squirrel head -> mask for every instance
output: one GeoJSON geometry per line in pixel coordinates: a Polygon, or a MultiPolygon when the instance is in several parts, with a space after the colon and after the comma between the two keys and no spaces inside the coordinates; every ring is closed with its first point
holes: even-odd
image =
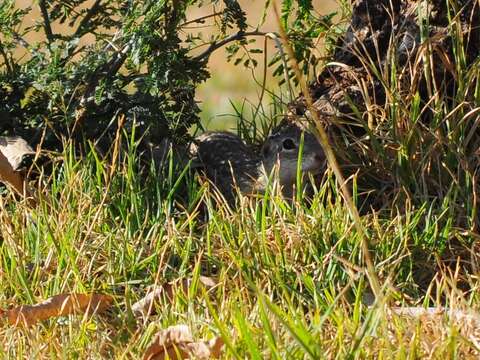
{"type": "Polygon", "coordinates": [[[282,185],[293,185],[296,181],[298,163],[300,150],[302,149],[301,164],[301,171],[305,174],[318,174],[325,170],[326,162],[326,158],[320,144],[312,133],[300,124],[284,120],[271,133],[266,140],[262,148],[262,159],[266,172],[270,173],[275,166],[279,166],[279,171],[280,181],[282,185]]]}

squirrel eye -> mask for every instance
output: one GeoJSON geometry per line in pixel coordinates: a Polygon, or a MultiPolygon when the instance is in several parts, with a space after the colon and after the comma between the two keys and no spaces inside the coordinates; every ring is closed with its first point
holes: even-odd
{"type": "Polygon", "coordinates": [[[296,148],[296,146],[293,140],[288,138],[289,139],[285,139],[282,144],[284,149],[287,150],[292,150],[296,148]]]}

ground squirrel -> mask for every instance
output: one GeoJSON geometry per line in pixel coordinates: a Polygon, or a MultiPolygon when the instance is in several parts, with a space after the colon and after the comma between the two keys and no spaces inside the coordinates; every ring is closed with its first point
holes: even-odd
{"type": "Polygon", "coordinates": [[[243,194],[255,192],[263,192],[268,182],[268,179],[276,164],[278,164],[278,180],[285,196],[290,196],[293,186],[296,182],[297,168],[297,163],[302,135],[303,139],[302,173],[318,174],[325,169],[326,163],[323,151],[315,136],[298,125],[284,121],[272,131],[261,148],[261,151],[256,151],[236,135],[228,132],[207,132],[197,137],[191,149],[194,167],[201,168],[209,180],[213,182],[229,203],[234,202],[236,185],[243,194]]]}

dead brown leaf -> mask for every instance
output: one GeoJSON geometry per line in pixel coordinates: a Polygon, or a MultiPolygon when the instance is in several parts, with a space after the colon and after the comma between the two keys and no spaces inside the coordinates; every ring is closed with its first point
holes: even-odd
{"type": "Polygon", "coordinates": [[[11,137],[0,137],[0,151],[7,159],[10,164],[14,170],[18,170],[24,156],[27,155],[36,154],[33,150],[27,142],[27,141],[22,138],[17,136],[11,137]]]}
{"type": "Polygon", "coordinates": [[[13,187],[16,192],[23,195],[24,194],[25,182],[22,175],[18,172],[14,170],[6,157],[0,152],[0,181],[7,183],[13,187]]]}
{"type": "MultiPolygon", "coordinates": [[[[180,291],[186,294],[188,291],[192,284],[192,279],[179,279],[161,286],[153,289],[143,298],[132,305],[132,311],[137,316],[149,316],[155,314],[155,307],[162,302],[163,299],[171,303],[178,291],[180,291]]],[[[198,284],[209,290],[216,285],[216,281],[210,277],[200,276],[198,284]]]]}
{"type": "Polygon", "coordinates": [[[102,312],[111,306],[113,300],[112,296],[100,294],[74,294],[62,294],[54,296],[43,302],[33,305],[25,305],[9,310],[0,310],[0,318],[6,318],[11,325],[19,326],[30,326],[52,317],[63,316],[73,314],[81,314],[86,313],[90,314],[102,312]]]}
{"type": "Polygon", "coordinates": [[[0,181],[7,183],[14,188],[17,193],[30,197],[30,194],[26,186],[25,180],[20,172],[16,171],[20,165],[23,157],[28,154],[34,154],[34,152],[25,140],[19,137],[0,137],[0,181]]]}
{"type": "Polygon", "coordinates": [[[144,354],[143,360],[162,360],[167,358],[172,360],[181,359],[188,359],[192,358],[199,359],[212,359],[220,357],[224,342],[219,336],[207,341],[194,342],[192,335],[189,329],[186,325],[176,325],[160,331],[154,338],[144,354]]]}

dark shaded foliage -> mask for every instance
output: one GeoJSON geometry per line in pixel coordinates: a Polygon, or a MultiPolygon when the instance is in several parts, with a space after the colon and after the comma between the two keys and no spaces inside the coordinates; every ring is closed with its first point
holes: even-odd
{"type": "MultiPolygon", "coordinates": [[[[480,161],[477,150],[480,144],[476,121],[480,104],[479,77],[480,10],[478,1],[438,1],[428,2],[412,1],[382,1],[360,0],[353,7],[351,21],[343,37],[339,39],[333,54],[333,63],[326,67],[310,87],[317,110],[347,175],[356,174],[360,192],[369,193],[363,206],[390,209],[394,206],[404,207],[406,199],[416,204],[437,202],[451,207],[460,223],[475,228],[479,225],[476,213],[480,161]]],[[[309,116],[304,100],[302,96],[291,107],[291,116],[309,116]]]]}
{"type": "MultiPolygon", "coordinates": [[[[0,114],[2,118],[0,133],[19,134],[27,138],[35,145],[46,131],[45,147],[60,148],[62,138],[90,139],[109,144],[109,139],[116,131],[117,119],[125,116],[127,130],[133,126],[135,120],[141,131],[136,132],[158,143],[165,137],[186,141],[187,129],[198,122],[198,107],[194,99],[196,86],[209,77],[206,67],[207,56],[195,58],[189,51],[205,41],[199,38],[181,37],[188,7],[203,4],[199,1],[129,1],[97,0],[93,3],[82,0],[67,1],[38,1],[42,18],[34,27],[19,30],[23,18],[31,9],[17,10],[14,1],[3,1],[0,7],[0,114]],[[44,40],[29,45],[23,38],[30,32],[44,33],[44,40]],[[87,45],[80,45],[80,39],[87,35],[93,40],[87,45]],[[20,49],[28,54],[20,60],[16,55],[20,49]],[[63,24],[64,31],[57,33],[58,24],[63,24]]],[[[219,25],[223,31],[216,41],[226,36],[226,29],[246,30],[245,14],[235,0],[227,0],[220,15],[219,25]]]]}

